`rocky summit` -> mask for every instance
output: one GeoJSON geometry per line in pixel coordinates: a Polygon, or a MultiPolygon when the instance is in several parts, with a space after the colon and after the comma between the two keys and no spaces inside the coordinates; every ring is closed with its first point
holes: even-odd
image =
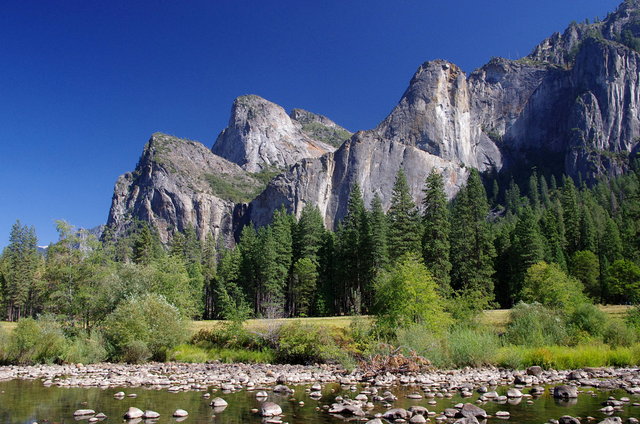
{"type": "Polygon", "coordinates": [[[567,174],[591,183],[604,174],[618,175],[627,171],[630,155],[638,154],[640,134],[640,1],[627,0],[601,22],[572,24],[561,34],[557,33],[538,44],[530,55],[518,60],[495,58],[468,75],[454,64],[440,59],[421,64],[395,109],[376,128],[352,134],[326,117],[296,108],[288,114],[283,108],[256,95],[240,96],[234,101],[228,127],[221,132],[211,150],[201,144],[155,133],[147,144],[135,171],[121,176],[116,185],[108,223],[118,234],[135,218],[154,224],[165,243],[173,233],[191,224],[202,239],[209,233],[232,242],[234,230],[250,221],[260,226],[269,222],[274,210],[282,206],[298,214],[307,203],[319,206],[328,227],[333,227],[344,216],[350,190],[356,182],[361,187],[366,205],[377,193],[388,208],[392,187],[399,168],[404,170],[415,201],[421,201],[424,179],[433,168],[444,175],[446,193],[452,197],[466,181],[470,168],[515,174],[528,172],[533,167],[546,174],[567,174]]]}

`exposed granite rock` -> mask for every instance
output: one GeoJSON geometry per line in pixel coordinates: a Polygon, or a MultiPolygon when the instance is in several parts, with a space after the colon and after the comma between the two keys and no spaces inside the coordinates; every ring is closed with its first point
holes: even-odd
{"type": "Polygon", "coordinates": [[[302,126],[302,131],[313,139],[321,141],[331,145],[337,148],[353,134],[350,131],[340,126],[325,116],[317,114],[301,109],[293,109],[289,115],[291,119],[299,122],[302,126]]]}
{"type": "Polygon", "coordinates": [[[216,237],[221,236],[228,242],[232,242],[233,230],[233,216],[239,214],[242,206],[234,196],[229,196],[228,192],[215,187],[215,182],[223,179],[230,184],[234,184],[240,190],[258,192],[262,184],[238,166],[214,154],[206,147],[198,142],[181,139],[155,132],[146,145],[134,172],[121,175],[116,183],[107,225],[118,235],[123,233],[134,217],[150,223],[157,228],[161,241],[167,243],[175,231],[182,231],[190,225],[194,227],[199,237],[204,239],[209,232],[216,237]]]}
{"type": "Polygon", "coordinates": [[[245,170],[252,172],[258,172],[264,169],[279,168],[291,165],[304,158],[317,157],[325,153],[333,151],[334,147],[321,141],[311,138],[302,130],[302,124],[290,118],[282,107],[255,95],[239,96],[234,102],[228,127],[220,133],[212,149],[213,153],[241,166],[245,170]]]}

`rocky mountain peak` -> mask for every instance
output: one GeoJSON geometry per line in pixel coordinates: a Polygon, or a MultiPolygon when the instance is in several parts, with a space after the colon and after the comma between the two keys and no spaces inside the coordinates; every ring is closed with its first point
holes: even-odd
{"type": "Polygon", "coordinates": [[[248,95],[236,98],[233,104],[228,127],[220,133],[212,149],[214,153],[240,166],[250,172],[258,172],[265,169],[282,168],[293,164],[303,158],[316,157],[334,150],[333,146],[310,137],[303,131],[302,124],[291,119],[284,109],[280,106],[256,95],[248,95]]]}
{"type": "Polygon", "coordinates": [[[291,119],[297,121],[302,125],[302,129],[309,137],[329,144],[337,148],[347,139],[353,134],[350,131],[340,126],[325,116],[317,114],[301,109],[296,108],[291,111],[289,115],[291,119]]]}

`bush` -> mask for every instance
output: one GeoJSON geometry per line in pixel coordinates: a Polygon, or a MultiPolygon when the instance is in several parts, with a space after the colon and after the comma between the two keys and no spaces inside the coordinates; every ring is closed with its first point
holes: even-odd
{"type": "Polygon", "coordinates": [[[128,342],[122,349],[121,357],[123,361],[132,364],[138,364],[143,363],[153,356],[151,351],[145,342],[138,340],[134,340],[128,342]]]}
{"type": "Polygon", "coordinates": [[[66,349],[66,340],[60,325],[51,317],[44,317],[38,321],[32,318],[24,318],[18,321],[17,325],[10,337],[8,353],[8,360],[21,364],[44,363],[60,362],[66,349]]]}
{"type": "Polygon", "coordinates": [[[107,352],[102,334],[98,331],[93,331],[91,335],[84,333],[78,334],[69,344],[63,358],[65,362],[72,363],[96,363],[101,362],[107,359],[107,352]]]}
{"type": "Polygon", "coordinates": [[[257,334],[249,331],[243,326],[241,322],[232,322],[228,323],[223,323],[211,329],[200,329],[191,339],[191,343],[196,345],[203,344],[208,344],[212,347],[235,349],[241,349],[258,350],[268,347],[268,342],[264,338],[257,334]]]}
{"type": "Polygon", "coordinates": [[[523,283],[521,298],[523,302],[536,302],[551,308],[569,311],[573,310],[576,306],[587,303],[582,284],[576,279],[565,274],[559,266],[553,263],[549,264],[543,261],[532,265],[527,271],[523,283]]]}
{"type": "Polygon", "coordinates": [[[377,331],[382,337],[393,339],[398,328],[406,327],[416,324],[420,324],[429,329],[431,333],[443,333],[450,322],[450,316],[444,310],[444,303],[438,293],[438,286],[419,256],[407,255],[400,259],[391,269],[380,274],[375,286],[377,315],[376,320],[377,331]]]}
{"type": "Polygon", "coordinates": [[[625,322],[617,320],[611,320],[606,326],[603,332],[604,338],[604,342],[613,347],[623,346],[628,347],[632,345],[636,342],[637,338],[636,331],[625,323],[625,322]]]}
{"type": "Polygon", "coordinates": [[[405,349],[429,360],[433,366],[440,368],[448,367],[452,365],[448,352],[448,347],[446,342],[446,338],[440,337],[436,337],[427,329],[420,325],[414,325],[397,331],[397,342],[399,346],[405,349]]]}
{"type": "Polygon", "coordinates": [[[447,336],[451,362],[457,367],[466,366],[472,366],[477,367],[492,364],[495,359],[496,354],[500,346],[499,338],[492,332],[485,330],[466,327],[454,327],[447,336]]]}
{"type": "Polygon", "coordinates": [[[280,362],[285,363],[304,364],[332,362],[339,362],[346,359],[334,340],[324,328],[319,328],[312,325],[304,324],[296,322],[283,325],[279,330],[276,351],[276,359],[280,362]]]}
{"type": "Polygon", "coordinates": [[[585,303],[576,307],[576,308],[568,317],[567,323],[571,328],[580,338],[580,333],[582,333],[592,337],[599,338],[603,335],[607,319],[605,313],[592,304],[585,303]]]}
{"type": "Polygon", "coordinates": [[[107,317],[104,324],[104,334],[111,348],[110,355],[112,359],[139,362],[146,356],[159,361],[165,360],[169,350],[182,342],[185,338],[185,330],[187,323],[181,316],[177,308],[170,304],[161,296],[153,294],[147,294],[140,297],[132,298],[120,303],[114,312],[107,317]]]}
{"type": "Polygon", "coordinates": [[[539,304],[531,304],[519,303],[510,311],[510,321],[507,326],[505,337],[506,342],[516,345],[531,346],[529,347],[538,346],[564,344],[567,340],[567,333],[563,317],[557,312],[539,304]]]}

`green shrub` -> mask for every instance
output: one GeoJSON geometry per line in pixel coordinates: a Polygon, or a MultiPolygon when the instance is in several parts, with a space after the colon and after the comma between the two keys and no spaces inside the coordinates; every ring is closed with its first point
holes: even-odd
{"type": "Polygon", "coordinates": [[[625,320],[628,325],[637,331],[640,331],[640,305],[635,305],[635,306],[627,310],[625,320]]]}
{"type": "Polygon", "coordinates": [[[577,333],[582,333],[592,337],[599,338],[603,335],[607,319],[605,313],[603,312],[593,304],[586,303],[576,307],[574,311],[568,316],[567,323],[572,330],[577,333]]]}
{"type": "Polygon", "coordinates": [[[169,350],[184,340],[188,323],[182,318],[177,308],[170,304],[161,296],[153,294],[147,294],[140,297],[131,298],[119,304],[115,311],[108,316],[104,324],[104,335],[111,348],[110,355],[112,359],[140,361],[146,354],[144,346],[149,353],[149,357],[155,360],[161,361],[165,360],[169,350]]]}
{"type": "Polygon", "coordinates": [[[492,364],[495,359],[496,354],[500,346],[500,342],[498,336],[493,332],[481,329],[477,329],[466,327],[454,327],[449,333],[447,337],[451,361],[456,367],[469,366],[477,367],[492,364]]]}
{"type": "Polygon", "coordinates": [[[446,337],[435,336],[427,329],[420,325],[415,325],[398,330],[397,335],[397,345],[409,351],[413,351],[417,354],[429,360],[433,366],[440,368],[448,367],[452,365],[448,350],[448,346],[446,341],[446,337]]]}
{"type": "Polygon", "coordinates": [[[268,342],[258,334],[249,331],[239,322],[231,322],[227,323],[223,323],[211,329],[200,329],[191,339],[191,344],[208,344],[213,347],[224,348],[257,350],[268,347],[268,342]]]}
{"type": "Polygon", "coordinates": [[[368,319],[360,316],[357,316],[352,319],[346,332],[346,336],[353,344],[353,350],[358,354],[364,354],[372,349],[376,343],[376,339],[373,330],[372,322],[368,319]]]}
{"type": "Polygon", "coordinates": [[[32,318],[24,318],[18,321],[17,325],[11,335],[9,344],[8,355],[9,361],[22,364],[41,363],[51,363],[61,361],[66,349],[66,341],[61,326],[51,317],[44,317],[38,321],[32,318]]]}
{"type": "Polygon", "coordinates": [[[128,342],[122,349],[121,358],[123,361],[132,364],[137,364],[144,363],[152,357],[152,353],[146,343],[140,340],[134,340],[128,342]]]}
{"type": "Polygon", "coordinates": [[[637,335],[633,328],[632,328],[624,322],[619,320],[611,320],[606,326],[603,332],[604,336],[604,342],[613,347],[623,346],[628,347],[634,344],[637,339],[637,335]]]}
{"type": "Polygon", "coordinates": [[[72,363],[96,363],[104,361],[107,359],[107,352],[104,339],[102,335],[99,331],[93,331],[90,337],[87,333],[79,333],[69,344],[63,358],[65,362],[72,363]]]}
{"type": "Polygon", "coordinates": [[[507,330],[505,336],[505,341],[514,345],[533,346],[555,345],[564,344],[567,340],[567,333],[563,317],[559,313],[544,306],[536,303],[532,304],[519,303],[510,311],[510,321],[507,326],[507,330]]]}
{"type": "Polygon", "coordinates": [[[305,364],[331,362],[339,362],[343,357],[337,345],[326,329],[298,322],[293,322],[284,325],[279,329],[276,350],[276,358],[279,362],[286,363],[305,364]]]}

